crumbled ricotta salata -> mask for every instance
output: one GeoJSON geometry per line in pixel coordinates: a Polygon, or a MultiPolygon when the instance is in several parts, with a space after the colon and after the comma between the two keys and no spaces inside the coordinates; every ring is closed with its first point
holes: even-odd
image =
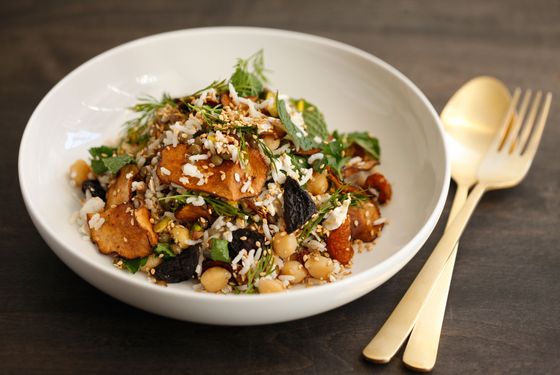
{"type": "Polygon", "coordinates": [[[323,223],[323,227],[328,230],[334,230],[341,226],[345,220],[347,216],[348,209],[351,202],[351,199],[346,199],[341,206],[339,206],[332,210],[326,218],[323,223]]]}

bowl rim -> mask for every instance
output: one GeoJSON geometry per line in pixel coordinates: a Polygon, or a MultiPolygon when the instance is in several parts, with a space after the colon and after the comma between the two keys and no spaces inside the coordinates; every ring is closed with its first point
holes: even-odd
{"type": "MultiPolygon", "coordinates": [[[[26,208],[37,229],[54,253],[65,263],[69,265],[57,252],[62,251],[74,258],[114,281],[133,288],[139,288],[149,291],[157,288],[157,292],[174,297],[189,298],[200,300],[246,301],[288,299],[295,295],[302,297],[320,292],[331,293],[350,285],[362,283],[376,274],[380,274],[392,267],[399,267],[387,279],[397,273],[420,249],[432,232],[440,217],[446,200],[450,182],[450,165],[447,147],[444,136],[444,128],[438,115],[430,102],[418,87],[408,78],[396,68],[370,53],[345,43],[316,35],[281,29],[272,28],[237,26],[220,26],[182,29],[145,36],[116,46],[101,53],[81,64],[57,82],[41,100],[32,113],[26,125],[20,144],[18,156],[18,175],[20,187],[26,208]],[[437,133],[444,152],[444,174],[437,203],[429,217],[417,233],[396,252],[376,265],[357,274],[353,274],[335,282],[309,288],[298,289],[283,293],[240,295],[201,293],[188,288],[163,288],[146,280],[134,277],[124,272],[106,266],[68,247],[55,235],[55,231],[46,220],[42,218],[34,208],[31,196],[27,189],[25,172],[23,168],[24,161],[30,147],[28,141],[31,131],[31,126],[48,99],[56,94],[67,82],[90,66],[116,53],[148,43],[183,34],[211,34],[220,33],[255,34],[285,37],[317,44],[355,54],[382,68],[407,86],[421,101],[428,110],[436,126],[437,133]],[[50,240],[57,246],[50,246],[50,240]]],[[[78,273],[81,278],[85,277],[78,273]]]]}

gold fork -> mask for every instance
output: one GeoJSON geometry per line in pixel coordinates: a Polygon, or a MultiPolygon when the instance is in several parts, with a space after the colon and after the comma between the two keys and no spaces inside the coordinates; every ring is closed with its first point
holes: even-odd
{"type": "Polygon", "coordinates": [[[393,357],[409,335],[424,304],[441,274],[446,263],[483,194],[487,191],[512,187],[516,185],[526,176],[538,148],[546,122],[551,103],[552,93],[545,94],[544,105],[539,109],[542,94],[538,93],[532,104],[528,117],[524,122],[514,121],[514,126],[509,129],[510,119],[514,114],[522,90],[517,88],[503,124],[489,148],[478,170],[478,182],[472,190],[465,204],[448,227],[423,267],[397,306],[377,334],[363,350],[363,356],[376,363],[387,363],[393,357]],[[540,111],[539,119],[534,123],[540,111]]]}

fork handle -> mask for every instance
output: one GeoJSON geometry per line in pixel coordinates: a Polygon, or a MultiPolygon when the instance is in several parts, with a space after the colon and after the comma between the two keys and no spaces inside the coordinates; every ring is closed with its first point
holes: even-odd
{"type": "MultiPolygon", "coordinates": [[[[447,261],[444,270],[422,309],[412,330],[403,355],[403,361],[407,367],[417,371],[428,372],[432,370],[435,365],[448,296],[451,282],[458,245],[457,243],[451,255],[447,261]]],[[[469,187],[467,184],[458,184],[447,225],[451,224],[457,213],[463,206],[467,198],[469,187]]]]}
{"type": "Polygon", "coordinates": [[[363,354],[366,358],[377,363],[388,363],[402,345],[411,331],[424,304],[441,274],[449,257],[453,251],[473,212],[487,188],[484,184],[479,183],[475,186],[462,209],[458,212],[456,217],[450,224],[423,267],[397,306],[376,335],[364,349],[363,354]]]}

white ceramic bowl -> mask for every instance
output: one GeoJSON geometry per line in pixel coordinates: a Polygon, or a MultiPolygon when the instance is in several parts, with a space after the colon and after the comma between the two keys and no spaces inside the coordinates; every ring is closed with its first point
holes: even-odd
{"type": "Polygon", "coordinates": [[[30,118],[21,142],[19,158],[19,179],[26,206],[38,231],[61,260],[91,284],[120,300],[145,310],[177,319],[214,324],[247,325],[280,322],[310,316],[345,304],[371,291],[399,271],[418,251],[433,229],[441,213],[448,189],[449,171],[441,125],[434,109],[417,87],[390,65],[363,51],[335,41],[299,33],[269,29],[225,27],[185,30],[157,35],[134,41],[105,52],[82,65],[59,82],[43,99],[30,118]],[[100,254],[90,242],[84,241],[69,218],[79,207],[74,189],[69,186],[67,172],[69,166],[76,158],[87,158],[87,148],[117,137],[121,125],[130,115],[126,109],[142,94],[160,95],[164,90],[176,95],[195,91],[215,79],[229,77],[236,58],[248,56],[263,47],[272,85],[288,95],[307,98],[322,110],[331,129],[372,131],[379,137],[382,150],[382,169],[394,187],[393,201],[381,211],[390,220],[373,251],[355,255],[353,275],[332,284],[271,295],[218,295],[195,292],[185,283],[162,287],[149,283],[143,274],[132,275],[112,267],[111,258],[100,254]]]}

